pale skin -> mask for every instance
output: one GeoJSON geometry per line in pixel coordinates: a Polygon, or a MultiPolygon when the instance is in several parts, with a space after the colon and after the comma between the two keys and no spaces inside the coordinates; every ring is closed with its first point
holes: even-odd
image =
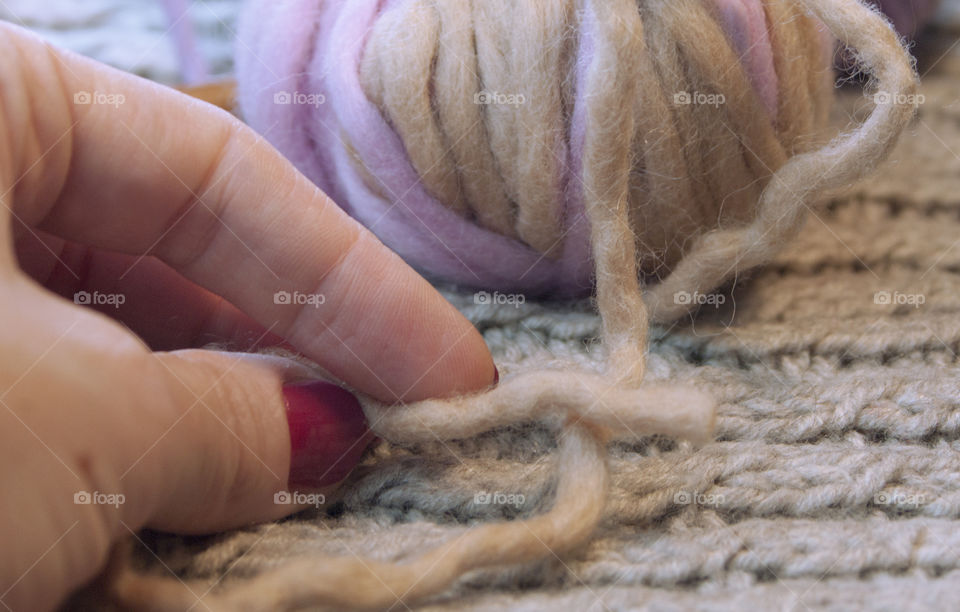
{"type": "Polygon", "coordinates": [[[284,341],[355,389],[387,402],[410,401],[483,389],[495,378],[491,356],[477,331],[423,279],[348,216],[259,137],[228,114],[164,88],[52,48],[18,28],[0,24],[0,292],[0,603],[12,610],[49,610],[102,569],[113,543],[146,526],[176,532],[205,533],[278,518],[293,508],[273,504],[273,492],[285,489],[291,446],[281,386],[314,375],[288,360],[246,357],[198,349],[212,340],[264,345],[284,341]],[[76,291],[126,295],[127,303],[120,321],[71,301],[76,291]],[[326,296],[324,309],[276,304],[272,294],[279,289],[326,296]],[[76,490],[123,493],[121,506],[72,504],[76,490]],[[123,104],[76,104],[74,95],[82,91],[124,96],[123,104]]]}

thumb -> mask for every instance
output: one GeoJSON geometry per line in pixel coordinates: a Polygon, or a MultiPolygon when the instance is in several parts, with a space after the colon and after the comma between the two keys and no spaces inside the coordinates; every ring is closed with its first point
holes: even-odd
{"type": "Polygon", "coordinates": [[[152,497],[145,523],[148,527],[185,533],[203,533],[281,517],[306,506],[323,504],[325,495],[351,471],[373,437],[367,427],[358,399],[344,389],[316,379],[317,373],[296,362],[275,356],[192,350],[156,354],[169,375],[171,391],[167,414],[155,422],[144,442],[148,447],[122,477],[125,490],[152,497]]]}
{"type": "Polygon", "coordinates": [[[348,474],[370,440],[357,399],[342,389],[316,381],[318,373],[293,361],[272,356],[192,351],[153,354],[117,323],[100,314],[51,297],[30,282],[15,279],[1,288],[8,299],[0,301],[0,408],[0,526],[0,609],[51,609],[65,593],[97,574],[113,540],[145,527],[184,533],[206,533],[277,518],[324,499],[316,495],[348,474]],[[304,491],[305,497],[273,496],[286,491],[304,491]]]}

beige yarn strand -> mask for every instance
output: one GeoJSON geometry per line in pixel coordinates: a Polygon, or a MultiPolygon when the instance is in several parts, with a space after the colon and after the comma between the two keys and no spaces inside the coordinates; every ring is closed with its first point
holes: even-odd
{"type": "Polygon", "coordinates": [[[634,131],[634,109],[638,96],[638,84],[632,69],[635,58],[645,53],[641,19],[634,2],[619,1],[600,6],[588,5],[598,23],[595,56],[585,86],[593,97],[588,113],[588,126],[584,155],[584,188],[587,214],[592,226],[591,238],[596,269],[596,292],[597,308],[602,315],[603,339],[609,355],[608,369],[616,384],[639,385],[644,375],[648,325],[647,312],[640,293],[635,240],[628,215],[629,177],[633,161],[631,154],[634,131]]]}
{"type": "MultiPolygon", "coordinates": [[[[552,510],[531,519],[469,527],[460,537],[414,558],[391,562],[351,557],[312,557],[295,561],[239,585],[198,597],[178,581],[143,576],[123,567],[112,577],[111,593],[120,604],[137,609],[166,611],[202,607],[214,610],[290,610],[312,607],[343,609],[375,609],[419,601],[442,592],[469,570],[532,561],[571,551],[591,536],[602,514],[609,480],[605,446],[611,436],[630,438],[656,433],[705,442],[712,433],[714,414],[713,400],[699,391],[660,384],[637,386],[642,378],[647,329],[646,314],[637,279],[635,240],[629,225],[629,183],[640,94],[636,78],[650,71],[632,68],[636,55],[647,53],[636,0],[583,0],[583,9],[597,24],[594,60],[588,71],[589,123],[583,178],[597,271],[597,307],[603,319],[603,338],[609,351],[609,371],[601,375],[569,370],[541,371],[507,377],[497,388],[476,395],[420,402],[400,408],[364,401],[371,428],[385,439],[400,443],[467,437],[518,422],[540,420],[560,431],[556,462],[556,497],[552,510]]],[[[756,218],[745,227],[705,233],[662,285],[647,288],[646,299],[654,320],[670,319],[686,307],[672,302],[675,291],[711,291],[733,271],[765,262],[781,242],[797,230],[807,205],[825,190],[856,179],[878,163],[912,116],[914,108],[891,103],[877,106],[864,124],[821,150],[791,158],[776,172],[763,193],[756,218]]],[[[875,12],[851,0],[796,0],[822,20],[844,42],[858,50],[861,65],[876,78],[877,86],[895,100],[914,91],[917,83],[909,58],[890,28],[875,12]]]]}

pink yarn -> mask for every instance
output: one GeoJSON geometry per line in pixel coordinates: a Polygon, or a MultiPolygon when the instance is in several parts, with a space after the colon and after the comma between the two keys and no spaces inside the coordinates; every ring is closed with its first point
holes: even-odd
{"type": "Polygon", "coordinates": [[[771,117],[776,117],[778,100],[777,79],[773,62],[773,53],[767,30],[767,25],[764,10],[759,0],[712,0],[718,10],[719,22],[733,43],[746,69],[751,82],[771,117]]]}
{"type": "MultiPolygon", "coordinates": [[[[578,179],[585,131],[584,100],[586,93],[578,87],[568,143],[558,144],[554,155],[565,161],[563,223],[566,232],[559,258],[549,259],[523,243],[479,227],[438,202],[427,191],[407,157],[401,140],[365,95],[359,82],[358,67],[369,30],[379,15],[399,0],[295,0],[279,3],[268,0],[252,0],[241,18],[237,62],[239,102],[246,120],[350,214],[373,231],[387,245],[428,276],[472,287],[564,296],[590,294],[593,270],[590,253],[589,230],[578,179]],[[369,170],[389,190],[387,201],[371,192],[358,176],[338,135],[342,129],[369,170]],[[274,97],[285,92],[322,95],[322,105],[275,104],[274,97]]],[[[777,83],[761,0],[715,0],[720,23],[741,52],[744,67],[766,108],[773,118],[777,105],[777,83]]],[[[575,79],[580,83],[592,57],[593,25],[582,23],[575,79]]]]}

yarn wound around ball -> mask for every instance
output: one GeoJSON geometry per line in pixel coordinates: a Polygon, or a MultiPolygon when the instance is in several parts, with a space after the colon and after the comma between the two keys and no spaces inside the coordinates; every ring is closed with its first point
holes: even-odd
{"type": "MultiPolygon", "coordinates": [[[[596,53],[596,27],[574,2],[320,2],[276,11],[249,9],[241,30],[249,34],[251,53],[239,53],[240,101],[246,119],[269,139],[350,214],[375,231],[386,244],[428,276],[478,288],[538,295],[588,295],[592,290],[591,233],[585,203],[590,194],[582,175],[592,93],[585,84],[596,53]],[[309,52],[275,45],[274,32],[311,27],[309,35],[292,32],[292,44],[311,44],[309,52]],[[324,104],[276,104],[277,98],[296,94],[320,96],[324,104]]],[[[812,19],[772,14],[784,26],[767,31],[766,13],[791,10],[778,3],[765,11],[759,0],[720,0],[696,4],[653,3],[643,9],[647,49],[624,49],[633,72],[610,85],[632,102],[634,130],[622,144],[632,157],[629,175],[629,215],[644,273],[663,274],[698,235],[722,222],[733,225],[748,220],[768,178],[790,155],[810,146],[811,133],[825,120],[831,82],[830,60],[812,19]]],[[[605,128],[618,132],[626,126],[615,122],[605,128]]]]}
{"type": "MultiPolygon", "coordinates": [[[[893,27],[877,10],[855,0],[255,0],[248,5],[240,26],[237,64],[242,115],[347,212],[425,275],[462,286],[554,297],[595,296],[607,366],[602,372],[552,367],[506,375],[494,389],[461,397],[392,407],[362,398],[372,431],[394,444],[465,438],[516,423],[541,421],[557,433],[555,504],[539,517],[476,526],[456,540],[412,558],[389,563],[375,559],[312,557],[292,561],[247,582],[203,595],[203,603],[212,610],[289,610],[321,605],[339,609],[378,609],[420,601],[442,592],[468,571],[568,554],[589,539],[600,520],[609,481],[606,443],[658,434],[706,443],[711,437],[716,406],[707,393],[667,382],[644,382],[649,325],[687,315],[692,304],[676,298],[680,293],[707,292],[767,261],[799,230],[808,212],[824,193],[863,177],[883,159],[915,112],[916,73],[893,27]],[[830,35],[850,49],[858,67],[871,77],[876,102],[865,122],[829,140],[824,137],[834,78],[830,35]]],[[[126,605],[171,610],[192,607],[198,599],[180,583],[122,569],[112,582],[113,596],[126,605]]]]}

